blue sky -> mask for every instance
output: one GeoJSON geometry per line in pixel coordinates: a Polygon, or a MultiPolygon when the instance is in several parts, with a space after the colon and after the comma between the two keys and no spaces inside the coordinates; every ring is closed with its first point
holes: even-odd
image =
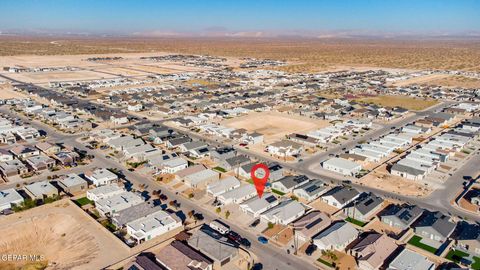
{"type": "Polygon", "coordinates": [[[255,0],[193,1],[108,0],[0,0],[0,31],[41,29],[52,30],[125,33],[162,31],[181,32],[200,32],[206,29],[224,29],[230,31],[270,31],[274,32],[291,31],[305,31],[320,32],[352,30],[396,33],[401,32],[430,33],[449,32],[447,33],[480,32],[480,1],[470,0],[371,0],[345,1],[299,0],[295,1],[277,0],[255,0]]]}

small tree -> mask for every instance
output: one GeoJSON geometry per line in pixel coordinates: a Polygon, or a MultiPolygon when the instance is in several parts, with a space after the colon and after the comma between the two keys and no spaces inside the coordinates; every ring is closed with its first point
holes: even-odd
{"type": "Polygon", "coordinates": [[[231,213],[229,213],[231,212],[227,210],[225,213],[225,218],[228,219],[231,213]]]}
{"type": "Polygon", "coordinates": [[[268,222],[268,229],[272,229],[274,226],[275,225],[271,222],[268,222]]]}
{"type": "Polygon", "coordinates": [[[221,212],[221,208],[219,207],[217,207],[216,210],[215,210],[217,214],[220,214],[221,212]]]}

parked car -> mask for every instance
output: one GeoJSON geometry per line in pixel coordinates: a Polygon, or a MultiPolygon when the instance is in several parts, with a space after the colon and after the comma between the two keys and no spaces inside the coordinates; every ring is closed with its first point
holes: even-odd
{"type": "Polygon", "coordinates": [[[239,242],[241,245],[247,248],[250,248],[251,247],[251,243],[248,239],[244,238],[241,238],[239,242]]]}
{"type": "Polygon", "coordinates": [[[255,221],[250,224],[250,227],[255,227],[260,223],[260,219],[256,219],[255,221]]]}
{"type": "Polygon", "coordinates": [[[261,270],[263,269],[263,265],[260,263],[255,263],[251,269],[252,270],[261,270]]]}
{"type": "Polygon", "coordinates": [[[227,239],[228,238],[233,241],[238,242],[240,241],[242,237],[237,233],[234,231],[229,231],[227,235],[227,239]]]}
{"type": "Polygon", "coordinates": [[[203,214],[199,213],[196,213],[193,215],[196,220],[200,221],[204,220],[204,218],[203,214]]]}
{"type": "Polygon", "coordinates": [[[262,236],[259,236],[258,239],[259,242],[263,244],[268,244],[268,239],[262,236]]]}
{"type": "Polygon", "coordinates": [[[310,244],[307,248],[305,252],[307,256],[311,256],[317,249],[317,246],[313,244],[310,244]]]}

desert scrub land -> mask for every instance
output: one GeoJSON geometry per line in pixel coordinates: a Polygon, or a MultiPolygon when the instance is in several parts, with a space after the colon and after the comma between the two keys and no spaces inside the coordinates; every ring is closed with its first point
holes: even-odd
{"type": "Polygon", "coordinates": [[[401,96],[375,96],[377,97],[372,97],[356,99],[357,102],[364,103],[376,104],[381,106],[390,107],[400,107],[405,108],[409,110],[416,110],[416,111],[425,109],[439,103],[435,100],[427,99],[420,99],[411,97],[401,96]]]}
{"type": "Polygon", "coordinates": [[[276,68],[293,72],[305,72],[322,70],[339,66],[359,66],[416,69],[439,69],[480,71],[480,40],[442,40],[436,39],[426,40],[354,39],[260,38],[125,38],[91,38],[79,39],[54,37],[50,38],[2,36],[0,40],[0,56],[33,54],[34,55],[56,55],[149,52],[162,52],[215,55],[227,57],[243,57],[266,58],[289,61],[292,65],[276,68]]]}
{"type": "Polygon", "coordinates": [[[438,79],[427,82],[426,84],[436,86],[454,87],[471,88],[480,88],[480,80],[478,79],[470,78],[463,76],[448,76],[450,77],[442,78],[438,79]]]}

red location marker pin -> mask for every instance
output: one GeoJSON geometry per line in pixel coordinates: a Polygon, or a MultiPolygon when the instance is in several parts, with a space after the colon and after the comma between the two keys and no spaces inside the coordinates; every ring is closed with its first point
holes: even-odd
{"type": "Polygon", "coordinates": [[[264,164],[259,163],[252,167],[251,172],[251,177],[254,182],[255,187],[257,191],[258,196],[261,198],[263,194],[265,187],[266,184],[270,174],[268,167],[264,164]],[[262,177],[257,177],[256,171],[262,171],[264,172],[258,172],[264,176],[262,177]]]}

